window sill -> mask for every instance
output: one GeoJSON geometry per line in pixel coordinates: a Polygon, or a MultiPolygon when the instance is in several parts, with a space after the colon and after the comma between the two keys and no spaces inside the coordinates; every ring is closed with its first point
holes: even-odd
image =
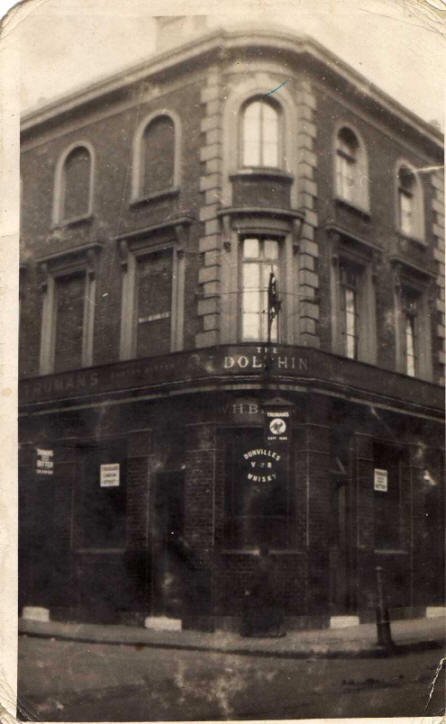
{"type": "Polygon", "coordinates": [[[376,554],[391,555],[408,555],[408,551],[407,550],[399,549],[374,549],[374,553],[376,554]]]}
{"type": "Polygon", "coordinates": [[[164,198],[173,197],[178,195],[180,191],[180,186],[174,186],[169,188],[168,188],[146,196],[140,196],[133,198],[130,202],[130,206],[133,207],[143,205],[164,198]]]}
{"type": "Polygon", "coordinates": [[[369,210],[362,206],[351,201],[347,200],[340,196],[336,196],[334,200],[335,200],[335,204],[344,207],[362,217],[367,220],[371,220],[371,215],[369,210]]]}
{"type": "Polygon", "coordinates": [[[293,183],[294,179],[293,175],[279,168],[267,167],[247,167],[238,170],[230,175],[229,177],[231,181],[235,179],[272,179],[281,181],[288,184],[293,183]]]}
{"type": "MultiPolygon", "coordinates": [[[[258,557],[259,553],[259,548],[247,549],[233,549],[229,548],[220,550],[221,555],[237,555],[258,557]]],[[[305,553],[300,549],[296,549],[292,548],[286,549],[276,549],[272,548],[268,550],[270,555],[302,555],[305,553]]]]}
{"type": "Polygon", "coordinates": [[[54,229],[59,229],[67,227],[71,227],[85,223],[91,223],[94,217],[92,213],[88,214],[75,217],[71,218],[62,220],[53,224],[52,227],[54,229]]]}
{"type": "Polygon", "coordinates": [[[428,248],[428,243],[423,238],[419,237],[405,233],[400,228],[396,232],[400,240],[407,244],[407,242],[414,243],[424,248],[428,248]]]}

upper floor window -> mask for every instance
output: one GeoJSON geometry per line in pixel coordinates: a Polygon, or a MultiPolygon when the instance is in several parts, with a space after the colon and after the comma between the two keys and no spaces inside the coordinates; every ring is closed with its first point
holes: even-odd
{"type": "MultiPolygon", "coordinates": [[[[259,236],[243,238],[241,242],[241,278],[240,282],[241,298],[241,341],[266,341],[268,337],[268,292],[271,282],[271,274],[277,290],[280,285],[280,244],[279,240],[259,236]]],[[[271,341],[278,341],[278,317],[274,316],[271,325],[271,341]]]]}
{"type": "Polygon", "coordinates": [[[404,352],[405,362],[405,370],[407,375],[415,377],[418,366],[417,353],[418,344],[417,333],[417,297],[407,292],[403,294],[403,314],[404,336],[405,348],[404,352]]]}
{"type": "Polygon", "coordinates": [[[177,190],[179,182],[179,120],[170,112],[162,112],[145,119],[139,128],[135,136],[133,167],[133,184],[132,195],[133,201],[154,197],[177,190]]]}
{"type": "Polygon", "coordinates": [[[278,167],[282,165],[280,155],[280,116],[278,107],[269,100],[261,98],[252,100],[245,105],[242,111],[241,156],[243,166],[278,167]]]}
{"type": "Polygon", "coordinates": [[[92,364],[93,348],[93,333],[95,302],[95,274],[99,245],[91,244],[84,247],[80,247],[40,261],[40,267],[43,277],[42,289],[44,293],[42,315],[40,359],[40,374],[46,374],[84,367],[92,364]]]}
{"type": "Polygon", "coordinates": [[[416,175],[415,171],[408,166],[403,164],[399,167],[397,175],[398,221],[398,226],[401,232],[406,235],[421,240],[424,238],[424,224],[423,209],[422,190],[420,182],[416,175]]]}
{"type": "Polygon", "coordinates": [[[347,358],[375,364],[376,360],[376,302],[375,287],[373,277],[373,261],[365,249],[363,253],[351,249],[353,243],[347,240],[334,249],[333,262],[331,276],[331,301],[332,335],[333,351],[347,358]]]}
{"type": "Polygon", "coordinates": [[[341,322],[344,339],[344,349],[345,355],[349,358],[354,359],[358,359],[359,325],[359,304],[360,270],[356,266],[343,262],[340,267],[341,299],[341,313],[342,317],[341,322]]]}
{"type": "Polygon", "coordinates": [[[336,193],[339,198],[363,209],[368,209],[368,193],[367,170],[367,163],[364,146],[359,142],[357,134],[347,127],[342,127],[339,131],[336,137],[336,153],[335,160],[336,182],[336,193]]]}
{"type": "Polygon", "coordinates": [[[67,223],[88,217],[92,211],[93,175],[93,153],[91,148],[84,144],[78,144],[66,151],[60,158],[56,168],[53,219],[54,223],[67,223]]]}
{"type": "Polygon", "coordinates": [[[430,380],[432,376],[431,321],[431,317],[429,309],[429,277],[423,277],[418,271],[412,273],[411,268],[396,268],[396,323],[395,327],[396,341],[396,354],[397,370],[409,376],[430,380]]]}
{"type": "Polygon", "coordinates": [[[150,243],[146,238],[129,242],[121,242],[120,250],[123,263],[123,292],[121,314],[121,330],[120,353],[121,359],[153,356],[181,349],[183,342],[184,290],[184,255],[178,248],[174,240],[158,244],[150,243]]]}

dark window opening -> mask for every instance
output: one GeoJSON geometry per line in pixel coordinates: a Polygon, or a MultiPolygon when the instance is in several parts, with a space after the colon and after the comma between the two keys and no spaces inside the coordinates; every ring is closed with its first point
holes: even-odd
{"type": "Polygon", "coordinates": [[[101,446],[82,449],[81,468],[82,472],[77,497],[77,512],[76,519],[77,545],[81,548],[119,548],[125,546],[126,536],[126,470],[125,443],[116,440],[106,447],[101,446]],[[110,468],[111,464],[118,467],[110,468]],[[110,466],[105,468],[100,466],[110,466]]]}
{"type": "Polygon", "coordinates": [[[90,209],[90,186],[91,158],[90,153],[87,148],[81,146],[73,149],[66,158],[63,171],[63,208],[62,219],[68,220],[88,215],[90,209]]]}
{"type": "Polygon", "coordinates": [[[383,477],[381,472],[380,477],[380,490],[376,490],[375,479],[375,473],[373,482],[374,490],[375,549],[399,549],[401,545],[401,479],[402,455],[399,449],[394,446],[376,443],[373,447],[374,465],[374,470],[386,471],[387,484],[382,483],[383,477]]]}
{"type": "Polygon", "coordinates": [[[171,188],[174,183],[175,143],[175,133],[174,124],[171,118],[167,116],[159,116],[149,123],[144,132],[143,139],[143,164],[142,195],[149,196],[171,188]]]}
{"type": "Polygon", "coordinates": [[[231,433],[231,438],[227,440],[226,455],[225,510],[225,545],[230,548],[240,549],[257,547],[263,544],[275,548],[281,549],[291,547],[296,544],[294,527],[295,513],[295,501],[289,478],[289,462],[287,450],[276,451],[265,446],[263,429],[242,429],[231,433]]]}

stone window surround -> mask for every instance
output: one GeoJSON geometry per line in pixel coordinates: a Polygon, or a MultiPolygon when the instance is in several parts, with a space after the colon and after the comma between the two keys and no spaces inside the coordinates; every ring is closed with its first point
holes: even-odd
{"type": "Polygon", "coordinates": [[[222,344],[235,343],[240,341],[240,243],[241,238],[248,235],[259,236],[269,235],[280,240],[282,245],[280,263],[283,274],[278,294],[284,301],[281,314],[279,344],[298,344],[298,287],[297,234],[296,227],[301,225],[303,213],[272,209],[222,209],[219,215],[222,221],[223,233],[223,240],[221,256],[221,340],[222,344]]]}
{"type": "Polygon", "coordinates": [[[360,270],[362,280],[358,302],[358,330],[359,334],[357,356],[357,361],[376,365],[377,358],[376,303],[374,266],[380,249],[373,244],[334,225],[326,226],[331,239],[331,268],[330,273],[332,348],[333,352],[342,356],[346,356],[340,321],[341,297],[340,269],[341,265],[350,263],[360,270]]]}
{"type": "Polygon", "coordinates": [[[49,255],[36,260],[42,278],[41,289],[43,293],[43,299],[39,372],[42,375],[54,373],[56,317],[56,282],[58,278],[71,275],[79,272],[85,274],[85,289],[82,348],[82,367],[91,366],[93,358],[93,332],[94,324],[96,284],[95,280],[98,260],[98,254],[102,247],[100,243],[91,243],[49,255]]]}
{"type": "Polygon", "coordinates": [[[360,132],[348,122],[339,121],[334,128],[332,146],[334,150],[333,155],[333,184],[335,200],[350,206],[368,216],[370,215],[369,174],[369,167],[367,149],[363,138],[360,132]],[[349,200],[338,194],[337,181],[337,145],[339,134],[344,129],[348,129],[355,137],[358,143],[357,160],[358,167],[355,175],[364,180],[360,187],[360,193],[357,200],[349,200]]]}
{"type": "Polygon", "coordinates": [[[181,181],[181,150],[182,144],[181,121],[179,115],[173,110],[162,108],[152,112],[145,116],[139,124],[134,135],[132,151],[131,195],[130,204],[132,205],[169,195],[175,194],[179,192],[181,181]],[[144,161],[143,144],[145,131],[149,124],[161,117],[167,117],[173,122],[174,128],[174,174],[172,186],[147,196],[143,194],[144,161]]]}
{"type": "Polygon", "coordinates": [[[390,260],[393,268],[394,278],[394,303],[395,325],[395,369],[402,374],[407,374],[406,369],[404,334],[403,291],[408,290],[418,297],[420,303],[417,312],[417,344],[416,348],[417,366],[414,377],[428,381],[433,381],[432,350],[432,341],[429,305],[432,294],[435,277],[428,272],[413,265],[398,256],[394,256],[390,260]]]}
{"type": "MultiPolygon", "coordinates": [[[[223,167],[222,206],[228,206],[232,205],[232,185],[230,177],[241,171],[245,173],[249,170],[241,165],[240,150],[240,124],[243,110],[250,101],[268,94],[274,86],[275,82],[273,75],[277,77],[277,71],[274,71],[269,82],[266,78],[260,82],[254,77],[245,80],[239,81],[229,94],[224,107],[223,118],[224,139],[223,146],[223,167]]],[[[295,179],[297,178],[297,135],[298,129],[296,104],[286,86],[282,86],[279,93],[273,99],[280,113],[282,124],[282,155],[283,163],[281,169],[295,179]]],[[[296,180],[291,186],[291,207],[296,208],[298,203],[297,186],[296,180]]],[[[273,175],[278,169],[266,169],[262,172],[267,178],[270,171],[273,175]]],[[[259,173],[260,167],[252,167],[254,172],[259,173]]],[[[267,76],[266,72],[262,70],[261,76],[267,76]]]]}
{"type": "Polygon", "coordinates": [[[136,358],[135,294],[136,290],[136,275],[138,258],[163,250],[172,249],[173,259],[171,317],[171,329],[170,352],[183,350],[184,319],[185,265],[185,246],[187,242],[187,233],[186,229],[191,222],[191,218],[183,217],[174,221],[149,227],[114,238],[117,242],[122,272],[122,297],[119,357],[120,361],[136,358]],[[172,230],[171,238],[161,241],[151,238],[158,232],[163,232],[172,230]]]}
{"type": "Polygon", "coordinates": [[[53,227],[62,226],[88,220],[93,215],[93,207],[95,172],[96,161],[94,148],[89,140],[81,139],[69,145],[60,155],[56,163],[54,187],[53,199],[52,222],[53,227]],[[89,152],[90,159],[89,197],[88,204],[88,208],[85,214],[70,218],[64,218],[64,172],[66,160],[73,150],[79,148],[84,148],[89,152]]]}
{"type": "Polygon", "coordinates": [[[428,246],[425,239],[424,193],[424,190],[415,166],[404,158],[399,158],[395,166],[395,199],[394,203],[395,217],[395,223],[398,234],[410,239],[424,246],[428,246]],[[400,208],[399,173],[403,167],[407,168],[413,174],[415,191],[414,194],[414,214],[415,216],[414,220],[415,226],[413,233],[409,235],[401,229],[400,214],[400,208]]]}

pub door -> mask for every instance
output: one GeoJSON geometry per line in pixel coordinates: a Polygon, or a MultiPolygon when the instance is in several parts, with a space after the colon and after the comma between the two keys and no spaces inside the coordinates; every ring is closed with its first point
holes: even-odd
{"type": "Polygon", "coordinates": [[[332,528],[330,546],[330,606],[332,614],[343,614],[348,612],[350,608],[349,557],[348,543],[349,539],[348,533],[349,529],[348,488],[346,479],[334,478],[332,488],[332,528]]]}
{"type": "Polygon", "coordinates": [[[184,547],[184,470],[159,473],[155,479],[152,499],[151,520],[151,551],[150,600],[151,615],[158,616],[162,615],[179,618],[185,609],[187,593],[186,587],[187,581],[184,547]]]}

